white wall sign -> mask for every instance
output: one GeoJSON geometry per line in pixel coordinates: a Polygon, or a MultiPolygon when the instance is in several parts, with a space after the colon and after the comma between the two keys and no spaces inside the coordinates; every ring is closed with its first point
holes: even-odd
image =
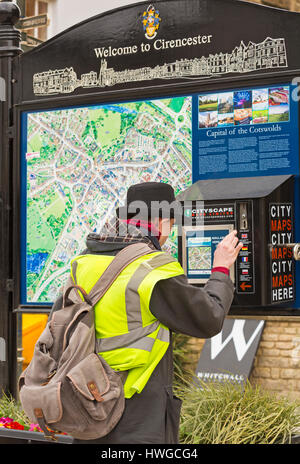
{"type": "Polygon", "coordinates": [[[254,360],[263,330],[265,321],[236,319],[229,319],[224,322],[223,330],[218,334],[205,342],[197,367],[196,372],[197,378],[203,381],[216,381],[221,382],[228,381],[236,383],[244,383],[250,375],[254,360]]]}

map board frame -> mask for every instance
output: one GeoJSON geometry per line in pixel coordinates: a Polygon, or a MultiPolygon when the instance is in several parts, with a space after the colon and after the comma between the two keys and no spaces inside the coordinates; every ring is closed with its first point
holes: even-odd
{"type": "MultiPolygon", "coordinates": [[[[10,2],[0,2],[0,10],[5,12],[0,25],[1,57],[0,65],[3,77],[7,83],[7,100],[1,102],[3,109],[0,113],[2,132],[1,182],[2,230],[0,241],[2,252],[2,284],[0,290],[2,305],[0,316],[0,335],[7,347],[7,362],[0,362],[1,387],[8,388],[17,395],[17,338],[18,318],[24,313],[42,313],[49,314],[51,307],[46,305],[22,304],[20,286],[22,267],[21,258],[21,222],[20,211],[22,198],[21,185],[21,116],[23,112],[99,103],[128,101],[194,94],[238,87],[272,85],[295,81],[299,84],[300,69],[299,48],[300,14],[239,0],[157,0],[151,3],[147,1],[105,12],[75,25],[26,53],[21,53],[19,32],[13,27],[19,16],[16,5],[10,2]],[[154,29],[149,28],[149,12],[151,4],[160,13],[154,29]],[[260,51],[265,48],[269,50],[263,60],[254,61],[249,54],[254,49],[260,51]],[[214,59],[224,60],[214,67],[214,59]],[[230,67],[225,66],[226,56],[230,61],[230,67]],[[275,39],[276,51],[272,50],[272,43],[275,39]]],[[[298,308],[285,308],[275,307],[270,310],[262,307],[259,316],[298,316],[298,308]]],[[[295,239],[299,241],[300,225],[299,204],[300,192],[298,172],[296,176],[295,189],[295,239]]],[[[243,307],[239,315],[251,317],[255,314],[253,310],[243,307]]],[[[299,263],[296,263],[295,281],[300,279],[299,263]]]]}
{"type": "MultiPolygon", "coordinates": [[[[21,252],[20,275],[21,279],[20,298],[21,305],[37,307],[39,306],[47,308],[52,305],[53,301],[42,302],[32,301],[28,300],[26,286],[27,277],[25,272],[26,268],[26,221],[27,215],[25,211],[25,203],[27,186],[26,185],[26,172],[24,146],[26,143],[26,135],[24,132],[24,119],[26,115],[43,112],[71,110],[82,108],[101,107],[105,107],[106,102],[97,102],[93,102],[77,105],[70,105],[46,108],[39,109],[35,108],[31,110],[20,111],[21,131],[21,197],[21,218],[20,222],[21,226],[21,252]]],[[[191,93],[183,95],[182,94],[162,95],[154,97],[134,99],[129,101],[121,100],[109,101],[107,102],[110,106],[126,104],[131,104],[141,102],[179,98],[190,98],[192,103],[191,116],[192,143],[191,166],[191,182],[194,182],[194,170],[195,156],[194,152],[195,148],[195,140],[197,144],[199,139],[199,134],[203,129],[199,131],[197,127],[198,119],[198,115],[195,110],[199,96],[204,94],[204,92],[191,93]]],[[[264,80],[260,80],[261,85],[252,85],[251,89],[266,86],[272,87],[282,85],[282,82],[273,84],[266,84],[264,80]]],[[[233,87],[224,87],[221,92],[229,92],[233,87]]],[[[206,93],[212,92],[216,88],[210,85],[206,93]]],[[[192,282],[196,284],[204,282],[198,280],[192,282]]],[[[243,177],[250,174],[246,172],[242,172],[243,177]]],[[[252,176],[259,176],[261,171],[259,171],[252,176]]],[[[295,114],[295,104],[293,101],[293,111],[295,114]]],[[[239,172],[235,177],[240,176],[239,172]]],[[[231,275],[234,276],[234,270],[231,275]]],[[[69,99],[65,101],[71,102],[69,99]]],[[[290,112],[292,106],[290,104],[290,112]]],[[[245,86],[242,88],[249,88],[245,86]]]]}
{"type": "MultiPolygon", "coordinates": [[[[195,20],[200,21],[202,34],[208,37],[213,33],[214,39],[209,43],[198,45],[175,47],[171,51],[176,64],[193,59],[198,49],[201,56],[207,57],[209,51],[213,56],[225,52],[232,53],[241,42],[247,47],[251,40],[257,45],[264,43],[268,36],[284,39],[288,61],[279,66],[268,65],[263,69],[243,69],[211,75],[209,79],[204,76],[189,76],[184,74],[173,79],[164,76],[138,81],[129,79],[122,84],[98,86],[91,85],[92,80],[86,80],[87,85],[67,89],[66,93],[59,91],[49,94],[35,92],[34,76],[38,74],[38,79],[44,78],[50,68],[58,71],[65,66],[72,66],[78,78],[86,75],[85,79],[92,79],[92,72],[99,72],[99,66],[95,68],[95,63],[101,64],[95,58],[94,46],[104,47],[108,54],[116,47],[142,43],[155,43],[147,38],[139,20],[151,3],[145,2],[110,11],[79,23],[15,60],[15,65],[19,83],[15,97],[14,117],[15,137],[13,142],[14,150],[14,161],[13,180],[15,191],[19,192],[14,198],[14,231],[13,238],[15,249],[13,262],[15,289],[12,306],[27,311],[49,311],[50,305],[21,304],[20,279],[22,273],[20,235],[21,219],[17,213],[20,209],[21,193],[19,189],[22,173],[20,167],[20,142],[21,116],[23,112],[50,110],[58,108],[92,104],[96,102],[100,104],[148,99],[174,97],[184,95],[190,95],[216,90],[221,91],[241,87],[265,86],[291,82],[300,73],[300,65],[295,45],[297,38],[294,32],[296,26],[300,21],[300,15],[237,0],[157,0],[154,5],[159,11],[162,20],[155,40],[168,40],[171,47],[175,31],[177,43],[182,45],[182,39],[190,35],[191,26],[198,28],[195,20]],[[219,35],[218,23],[225,14],[229,24],[234,24],[234,34],[219,35]],[[107,29],[108,23],[110,30],[117,30],[118,34],[108,42],[107,29]],[[241,25],[237,22],[240,15],[247,16],[250,23],[241,25]],[[75,47],[77,52],[71,64],[69,51],[75,47]],[[256,20],[256,29],[250,28],[251,19],[256,20]],[[124,22],[124,14],[128,19],[128,23],[124,22]],[[133,23],[132,14],[136,17],[133,23]],[[194,15],[201,12],[200,16],[194,15]]],[[[127,68],[137,69],[137,59],[142,60],[140,65],[145,73],[143,59],[151,66],[167,66],[170,50],[164,49],[160,51],[160,61],[152,46],[152,51],[142,54],[140,50],[133,56],[118,56],[116,61],[111,55],[106,57],[108,62],[108,69],[112,68],[118,73],[127,68]]],[[[295,198],[300,189],[297,182],[295,186],[295,198]]],[[[299,219],[297,214],[295,228],[299,227],[299,219]]],[[[280,309],[275,309],[274,314],[280,314],[280,309]]],[[[118,79],[122,74],[114,74],[118,79]]]]}
{"type": "MultiPolygon", "coordinates": [[[[17,126],[21,131],[21,123],[22,113],[34,111],[44,111],[59,109],[66,107],[71,108],[70,99],[64,99],[63,103],[58,107],[56,103],[49,101],[47,105],[41,104],[20,105],[17,109],[17,126]]],[[[15,288],[15,298],[19,300],[17,305],[21,310],[45,312],[48,313],[52,305],[48,303],[39,303],[25,302],[24,295],[21,294],[21,285],[15,288]]],[[[17,269],[18,281],[22,277],[24,258],[24,248],[20,247],[19,262],[15,263],[15,269],[17,269]]],[[[271,79],[260,79],[258,85],[271,85],[282,82],[282,78],[276,78],[276,76],[271,79]]],[[[153,94],[148,91],[143,94],[143,100],[160,99],[169,97],[161,94],[153,98],[153,94]]],[[[87,98],[80,97],[80,105],[74,106],[87,106],[92,105],[96,102],[87,98]]],[[[272,315],[289,314],[289,309],[273,308],[272,315]]],[[[18,232],[24,222],[24,212],[22,212],[19,221],[18,232]]],[[[113,95],[115,104],[124,103],[130,99],[117,99],[113,95]]],[[[186,96],[195,95],[195,85],[190,87],[191,92],[185,92],[186,96]]],[[[169,98],[183,96],[182,92],[178,88],[178,92],[174,92],[169,98]]],[[[107,94],[107,98],[102,100],[99,104],[111,103],[112,101],[107,94]]],[[[23,177],[21,169],[20,174],[15,172],[14,174],[18,179],[18,185],[23,177]]],[[[299,198],[296,193],[300,191],[298,182],[295,182],[295,198],[299,198]]],[[[210,91],[214,89],[214,85],[210,84],[205,86],[206,91],[210,91]]],[[[297,223],[300,224],[299,216],[295,215],[295,228],[297,223]]],[[[299,266],[296,266],[296,280],[300,274],[299,270],[299,266]]],[[[19,153],[21,140],[22,139],[18,138],[18,145],[16,148],[19,153]]],[[[253,85],[252,80],[247,80],[244,85],[253,85]]],[[[232,88],[232,85],[222,86],[224,90],[232,88]]],[[[295,311],[290,308],[290,314],[295,316],[295,311]]],[[[142,98],[131,98],[130,101],[137,101],[142,98]]],[[[248,309],[244,312],[238,312],[241,314],[249,313],[248,309]]],[[[136,97],[136,92],[129,92],[136,97]]],[[[20,239],[20,235],[17,231],[16,236],[20,239]]],[[[256,314],[254,308],[250,313],[256,314]]],[[[21,156],[17,162],[21,163],[21,156]]],[[[297,203],[295,203],[295,210],[297,210],[297,203]]],[[[270,310],[264,312],[270,314],[270,310]]],[[[22,190],[21,195],[22,198],[22,190]]],[[[23,241],[24,244],[24,236],[23,241]]]]}

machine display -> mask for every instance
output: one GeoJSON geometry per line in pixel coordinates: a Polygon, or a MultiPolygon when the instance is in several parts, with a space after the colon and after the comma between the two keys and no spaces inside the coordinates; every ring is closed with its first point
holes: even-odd
{"type": "MultiPolygon", "coordinates": [[[[222,241],[225,236],[233,230],[233,225],[214,225],[212,226],[184,227],[182,232],[183,248],[183,266],[189,282],[194,284],[199,283],[206,283],[210,276],[213,264],[214,252],[219,242],[222,241]]],[[[234,282],[234,272],[232,268],[231,276],[234,282]]]]}
{"type": "MultiPolygon", "coordinates": [[[[165,99],[59,109],[46,111],[22,113],[22,193],[23,204],[21,221],[22,227],[22,280],[21,285],[22,303],[51,303],[56,298],[58,290],[65,281],[70,259],[84,250],[86,237],[89,232],[99,232],[107,220],[114,216],[116,207],[124,203],[127,189],[131,184],[147,181],[171,182],[177,194],[191,184],[192,121],[192,97],[179,97],[165,99]]],[[[174,251],[172,243],[168,246],[174,251]]]]}

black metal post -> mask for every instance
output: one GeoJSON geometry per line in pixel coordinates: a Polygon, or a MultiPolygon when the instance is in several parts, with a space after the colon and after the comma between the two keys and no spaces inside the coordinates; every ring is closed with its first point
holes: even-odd
{"type": "Polygon", "coordinates": [[[0,390],[10,390],[13,394],[16,366],[16,323],[15,316],[12,311],[13,291],[13,245],[12,241],[13,223],[12,209],[13,193],[12,171],[13,167],[13,146],[14,132],[13,119],[14,87],[16,79],[13,68],[13,59],[22,52],[20,48],[20,32],[14,27],[20,16],[20,11],[17,5],[9,1],[0,1],[0,390]]]}

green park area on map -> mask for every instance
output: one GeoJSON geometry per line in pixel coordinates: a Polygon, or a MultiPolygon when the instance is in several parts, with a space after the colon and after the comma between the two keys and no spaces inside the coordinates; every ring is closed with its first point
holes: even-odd
{"type": "MultiPolygon", "coordinates": [[[[128,186],[140,182],[155,181],[171,183],[177,193],[191,185],[192,129],[191,116],[192,97],[179,97],[178,98],[114,104],[29,113],[27,117],[27,146],[25,150],[27,165],[27,248],[26,252],[27,302],[54,302],[60,288],[65,282],[71,259],[85,249],[85,239],[89,232],[99,232],[106,221],[114,217],[116,207],[124,203],[128,186]]],[[[176,230],[174,230],[166,249],[176,255],[176,230]]]]}

